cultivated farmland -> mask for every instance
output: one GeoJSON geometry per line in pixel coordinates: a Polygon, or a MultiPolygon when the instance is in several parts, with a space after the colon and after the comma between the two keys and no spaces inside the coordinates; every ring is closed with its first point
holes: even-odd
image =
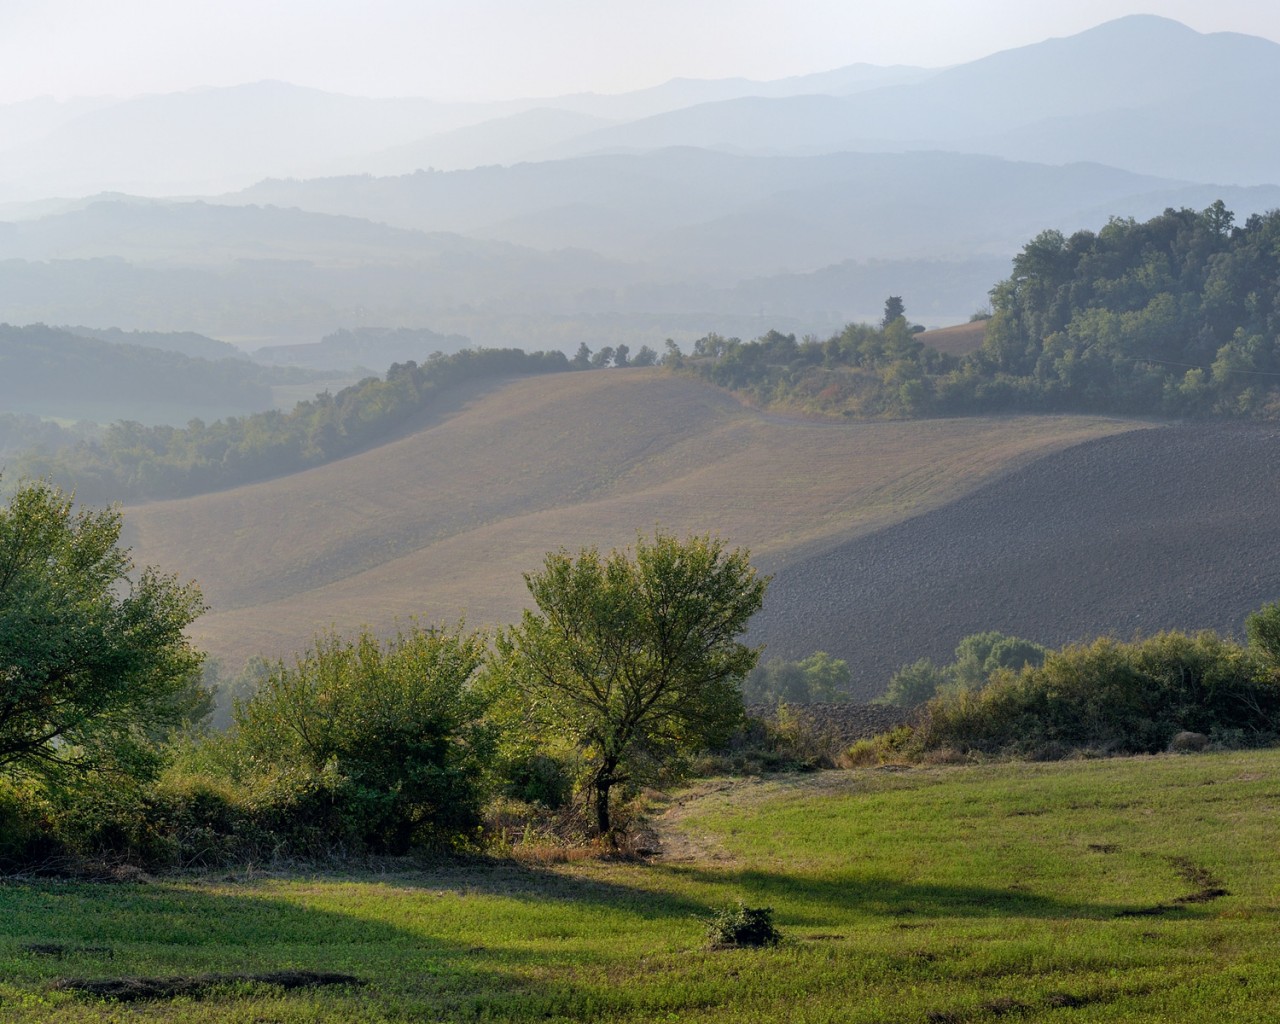
{"type": "Polygon", "coordinates": [[[732,545],[746,545],[766,571],[939,506],[1051,451],[1141,425],[1112,419],[1040,416],[883,423],[811,422],[763,414],[706,385],[659,371],[631,370],[522,379],[475,395],[455,413],[363,454],[274,481],[195,498],[130,507],[124,514],[137,561],[162,565],[198,579],[213,608],[195,626],[196,641],[233,665],[254,654],[289,655],[330,624],[348,631],[364,623],[387,629],[395,619],[417,614],[429,621],[453,621],[465,614],[472,625],[512,622],[525,602],[522,572],[537,568],[548,549],[619,546],[657,525],[675,532],[716,532],[732,545]]]}

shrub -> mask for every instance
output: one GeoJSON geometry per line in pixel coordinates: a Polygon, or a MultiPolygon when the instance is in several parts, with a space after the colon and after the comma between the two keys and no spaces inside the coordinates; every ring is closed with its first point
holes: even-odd
{"type": "Polygon", "coordinates": [[[877,699],[876,703],[905,708],[912,708],[931,700],[948,680],[945,670],[939,668],[932,660],[924,658],[902,668],[891,677],[885,692],[877,699]]]}
{"type": "Polygon", "coordinates": [[[64,856],[67,852],[51,833],[46,805],[31,788],[15,788],[0,781],[0,873],[20,872],[64,856]]]}
{"type": "Polygon", "coordinates": [[[276,666],[249,701],[238,708],[231,742],[238,755],[234,770],[251,790],[250,802],[267,826],[307,848],[339,842],[379,853],[404,853],[415,843],[453,843],[474,832],[488,788],[494,731],[483,721],[488,699],[468,682],[485,654],[485,638],[478,634],[414,627],[384,645],[367,631],[351,642],[330,634],[289,668],[276,666]]]}
{"type": "Polygon", "coordinates": [[[1128,644],[1102,638],[1089,645],[1072,645],[1050,653],[1041,668],[1029,667],[1018,673],[1000,669],[982,690],[957,692],[933,700],[918,736],[920,749],[956,748],[961,751],[1024,756],[1061,756],[1072,750],[1089,749],[1104,753],[1155,753],[1166,749],[1175,735],[1186,730],[1211,736],[1240,735],[1252,744],[1271,740],[1280,721],[1280,687],[1257,654],[1207,631],[1194,636],[1171,632],[1128,644]]]}
{"type": "Polygon", "coordinates": [[[708,919],[706,933],[709,948],[714,949],[765,947],[778,945],[782,936],[772,922],[773,908],[749,908],[740,900],[733,904],[720,908],[708,919]]]}
{"type": "Polygon", "coordinates": [[[900,760],[909,748],[915,736],[915,731],[911,725],[902,725],[889,731],[870,738],[857,740],[848,749],[841,760],[846,765],[852,767],[868,767],[900,760]]]}

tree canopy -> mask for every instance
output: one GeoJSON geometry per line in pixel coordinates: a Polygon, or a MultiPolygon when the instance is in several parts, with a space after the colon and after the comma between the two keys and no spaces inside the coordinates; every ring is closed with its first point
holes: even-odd
{"type": "Polygon", "coordinates": [[[547,726],[567,736],[585,757],[599,834],[611,834],[610,789],[675,766],[680,758],[727,735],[743,716],[741,681],[756,663],[759,652],[737,639],[761,605],[768,580],[757,575],[744,549],[726,550],[720,541],[704,536],[682,540],[660,532],[650,541],[639,537],[634,550],[614,550],[605,558],[593,547],[572,555],[564,550],[547,555],[542,571],[524,576],[538,610],[526,610],[520,623],[499,637],[498,649],[519,689],[535,701],[547,726]]]}
{"type": "Polygon", "coordinates": [[[761,401],[862,417],[905,417],[999,411],[1083,411],[1195,417],[1212,415],[1280,419],[1280,211],[1252,216],[1241,226],[1220,201],[1203,211],[1169,209],[1146,223],[1116,218],[1096,232],[1044,230],[1014,258],[1011,276],[992,289],[992,310],[980,349],[958,359],[919,342],[901,314],[900,298],[890,295],[880,327],[853,324],[826,340],[770,332],[752,342],[710,334],[694,343],[694,358],[670,363],[761,401]]]}
{"type": "Polygon", "coordinates": [[[75,511],[71,497],[46,482],[22,484],[0,515],[0,772],[49,775],[70,769],[114,769],[145,776],[157,763],[149,734],[181,717],[184,697],[198,678],[202,657],[189,643],[183,631],[205,608],[198,589],[149,568],[136,575],[128,552],[119,546],[121,519],[116,509],[75,511]]]}

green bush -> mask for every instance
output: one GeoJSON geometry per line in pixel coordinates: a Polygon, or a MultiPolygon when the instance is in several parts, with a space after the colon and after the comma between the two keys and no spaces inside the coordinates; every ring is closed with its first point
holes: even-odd
{"type": "Polygon", "coordinates": [[[1035,642],[993,631],[965,636],[957,646],[951,663],[941,668],[929,659],[922,659],[900,669],[890,680],[883,695],[875,703],[907,708],[922,705],[941,693],[981,688],[1001,669],[1017,671],[1027,665],[1040,666],[1043,662],[1048,650],[1035,642]]]}
{"type": "Polygon", "coordinates": [[[33,789],[15,787],[0,781],[0,873],[10,873],[28,870],[65,857],[68,852],[53,834],[50,827],[48,807],[33,789]]]}
{"type": "Polygon", "coordinates": [[[236,756],[233,771],[250,790],[250,802],[267,827],[306,847],[337,843],[378,853],[404,853],[414,844],[454,843],[475,830],[489,787],[494,741],[493,730],[483,721],[488,699],[469,681],[485,655],[486,641],[481,634],[413,627],[384,645],[367,631],[352,641],[326,635],[290,669],[278,664],[251,699],[237,709],[230,744],[236,756]]]}
{"type": "Polygon", "coordinates": [[[1102,638],[1089,645],[1072,645],[1050,653],[1041,667],[1025,667],[1019,674],[1000,669],[981,690],[963,690],[934,699],[917,737],[923,750],[950,748],[963,752],[1049,757],[1083,749],[1106,753],[1152,753],[1165,750],[1177,732],[1202,732],[1210,737],[1241,736],[1248,745],[1272,741],[1280,723],[1280,684],[1259,655],[1211,632],[1190,635],[1171,632],[1128,644],[1102,638]]]}
{"type": "Polygon", "coordinates": [[[823,651],[819,651],[800,661],[787,661],[777,658],[756,666],[743,681],[743,699],[749,704],[839,702],[848,700],[852,676],[847,662],[823,651]]]}
{"type": "Polygon", "coordinates": [[[706,935],[709,946],[714,949],[746,948],[776,946],[782,937],[772,920],[773,910],[767,907],[749,908],[740,900],[734,904],[720,908],[707,921],[706,935]]]}
{"type": "Polygon", "coordinates": [[[574,779],[572,770],[563,760],[543,751],[533,750],[509,760],[502,766],[503,786],[503,795],[525,803],[538,804],[553,810],[563,807],[572,796],[574,779]]]}

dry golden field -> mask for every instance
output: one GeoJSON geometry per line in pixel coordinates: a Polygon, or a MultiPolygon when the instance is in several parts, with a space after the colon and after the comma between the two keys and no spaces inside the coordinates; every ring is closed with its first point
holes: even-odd
{"type": "Polygon", "coordinates": [[[791,420],[753,410],[712,387],[656,369],[565,374],[511,381],[476,394],[452,414],[365,453],[289,477],[190,499],[151,503],[125,509],[126,535],[137,561],[198,580],[212,609],[193,628],[196,640],[231,669],[255,653],[288,657],[325,627],[389,629],[398,617],[492,625],[513,621],[526,602],[522,573],[537,568],[548,549],[626,545],[639,531],[710,532],[750,548],[757,563],[768,569],[945,503],[1039,456],[1138,424],[1101,418],[1034,416],[903,422],[834,423],[791,420]]]}
{"type": "Polygon", "coordinates": [[[984,339],[987,321],[980,320],[923,332],[917,336],[919,340],[942,352],[958,356],[965,355],[980,348],[984,339]]]}

